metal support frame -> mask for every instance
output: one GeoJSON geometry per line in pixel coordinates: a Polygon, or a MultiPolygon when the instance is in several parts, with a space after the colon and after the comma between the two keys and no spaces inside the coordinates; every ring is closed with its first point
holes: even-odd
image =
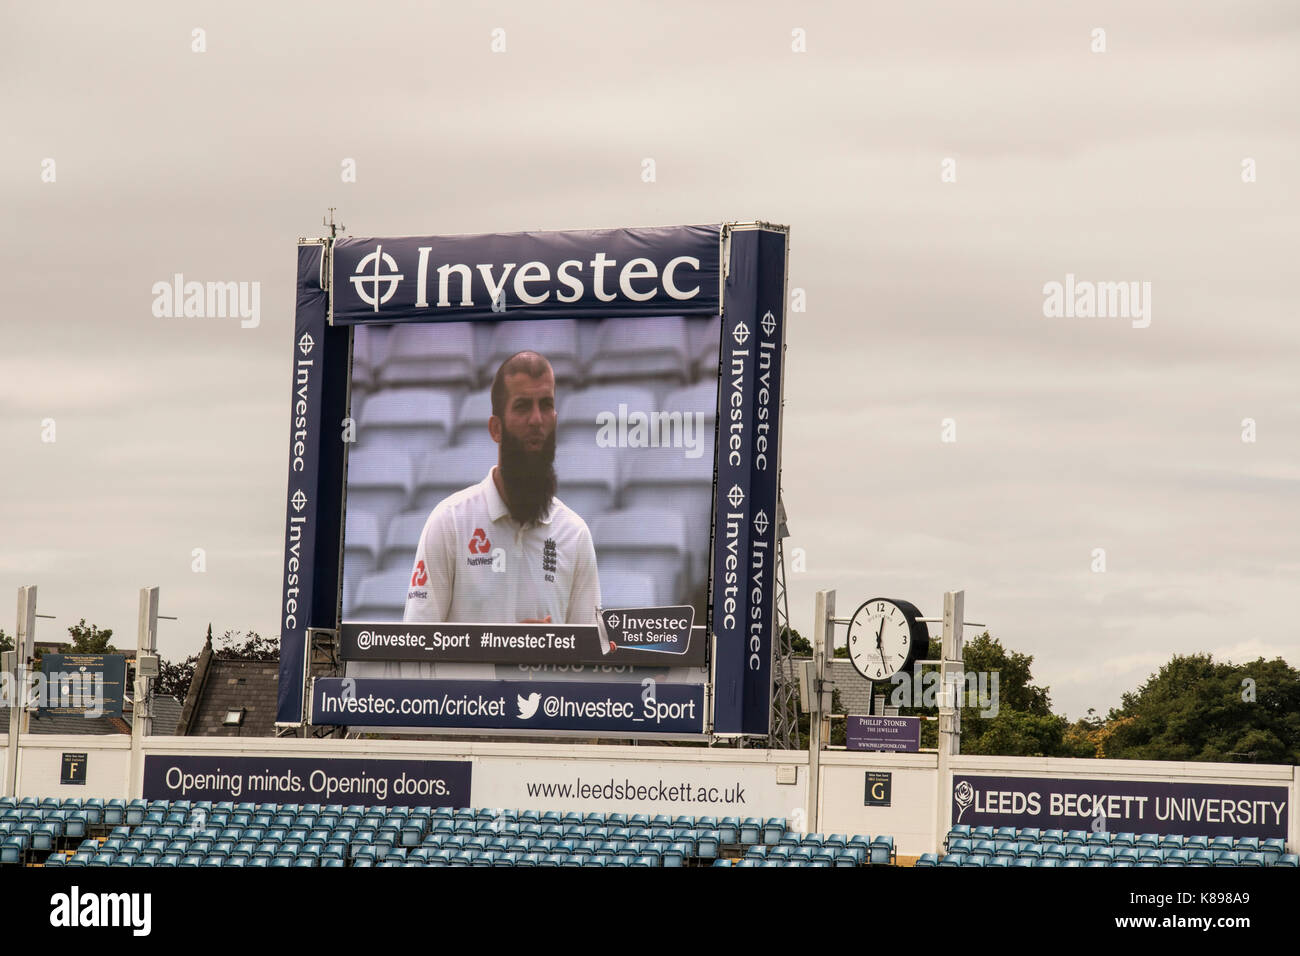
{"type": "Polygon", "coordinates": [[[37,589],[35,585],[19,586],[17,596],[17,626],[11,668],[11,683],[14,699],[10,701],[7,757],[6,762],[5,795],[17,798],[19,794],[19,757],[20,739],[28,703],[29,692],[28,685],[34,652],[34,638],[36,621],[37,589]]]}
{"type": "Polygon", "coordinates": [[[784,550],[784,540],[788,535],[783,501],[778,497],[778,525],[775,587],[776,593],[776,635],[774,676],[772,733],[768,742],[771,749],[788,750],[798,749],[799,740],[798,725],[799,711],[798,707],[799,693],[792,646],[784,550]]]}
{"type": "Polygon", "coordinates": [[[960,755],[960,701],[956,699],[955,689],[948,683],[948,673],[953,669],[960,673],[963,666],[964,591],[951,591],[944,594],[943,628],[941,641],[938,764],[936,778],[936,818],[935,845],[940,845],[951,821],[951,803],[950,756],[960,755]]]}
{"type": "Polygon", "coordinates": [[[143,776],[143,742],[152,732],[151,691],[152,678],[141,675],[141,663],[144,657],[156,655],[159,600],[159,587],[142,587],[139,592],[136,655],[136,673],[132,694],[131,764],[130,789],[133,798],[141,796],[141,792],[135,789],[142,786],[143,776]]]}
{"type": "Polygon", "coordinates": [[[820,755],[825,743],[823,724],[828,708],[825,701],[826,663],[833,655],[835,599],[835,590],[819,590],[815,595],[813,655],[808,691],[810,707],[809,775],[808,788],[808,832],[818,832],[820,793],[820,755]]]}

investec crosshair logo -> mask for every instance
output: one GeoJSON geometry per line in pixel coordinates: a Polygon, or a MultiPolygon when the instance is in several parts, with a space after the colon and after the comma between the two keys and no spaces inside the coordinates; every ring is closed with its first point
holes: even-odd
{"type": "Polygon", "coordinates": [[[396,292],[399,283],[405,277],[399,272],[395,261],[392,256],[382,251],[382,245],[377,245],[375,251],[362,258],[350,280],[354,287],[359,298],[378,313],[380,305],[388,302],[396,292]],[[381,272],[381,261],[383,268],[388,272],[381,272]]]}
{"type": "Polygon", "coordinates": [[[735,629],[739,600],[741,555],[739,551],[739,534],[746,516],[743,507],[747,498],[737,483],[733,485],[727,494],[727,500],[732,509],[724,514],[724,571],[719,608],[722,614],[722,624],[725,629],[735,629]]]}
{"type": "MultiPolygon", "coordinates": [[[[416,249],[414,308],[430,308],[430,272],[436,273],[436,297],[433,308],[470,308],[487,304],[496,312],[512,306],[538,306],[554,298],[554,303],[571,304],[590,296],[600,303],[648,301],[662,295],[674,301],[687,301],[699,295],[700,258],[681,254],[662,262],[644,256],[620,261],[603,251],[593,252],[590,259],[565,259],[553,270],[543,261],[491,263],[444,263],[431,267],[432,246],[421,246],[416,249]],[[486,292],[486,302],[475,300],[476,291],[486,292]]],[[[408,276],[393,254],[379,245],[360,259],[349,279],[358,298],[376,314],[391,300],[408,276]]]]}

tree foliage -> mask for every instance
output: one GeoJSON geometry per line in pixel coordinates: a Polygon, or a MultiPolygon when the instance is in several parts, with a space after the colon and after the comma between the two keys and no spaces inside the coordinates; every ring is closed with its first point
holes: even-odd
{"type": "Polygon", "coordinates": [[[1300,672],[1279,658],[1267,662],[1262,658],[1242,665],[1215,661],[1209,653],[1174,657],[1136,691],[1124,694],[1121,706],[1110,711],[1103,748],[1106,758],[1294,764],[1300,763],[1300,672]]]}
{"type": "Polygon", "coordinates": [[[93,625],[87,625],[83,617],[77,625],[69,626],[67,630],[72,639],[69,653],[86,654],[117,654],[123,653],[111,644],[113,632],[111,628],[102,630],[93,625]]]}

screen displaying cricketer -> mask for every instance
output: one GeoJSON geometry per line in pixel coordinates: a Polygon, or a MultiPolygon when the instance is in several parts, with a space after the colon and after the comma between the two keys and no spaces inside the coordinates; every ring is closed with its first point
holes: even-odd
{"type": "MultiPolygon", "coordinates": [[[[335,450],[323,425],[308,438],[303,470],[291,468],[286,553],[295,575],[297,616],[285,632],[351,623],[343,644],[349,678],[472,682],[520,678],[666,685],[705,681],[705,634],[716,633],[713,672],[724,687],[708,723],[716,732],[766,734],[770,716],[773,578],[786,239],[784,228],[748,224],[428,238],[337,239],[324,257],[306,243],[301,257],[295,381],[309,428],[335,401],[341,369],[351,432],[335,450]],[[375,626],[397,623],[420,637],[374,646],[375,626]],[[343,513],[300,503],[329,501],[333,485],[346,493],[343,513]],[[342,534],[332,582],[327,566],[332,527],[342,534]],[[639,631],[625,622],[663,618],[674,627],[639,631]],[[445,635],[473,633],[478,656],[445,635]],[[303,365],[306,338],[316,347],[317,368],[303,365]],[[329,286],[322,300],[312,280],[329,286]]],[[[299,675],[304,647],[291,637],[282,671],[299,675]]],[[[282,685],[280,723],[303,695],[282,685]]]]}

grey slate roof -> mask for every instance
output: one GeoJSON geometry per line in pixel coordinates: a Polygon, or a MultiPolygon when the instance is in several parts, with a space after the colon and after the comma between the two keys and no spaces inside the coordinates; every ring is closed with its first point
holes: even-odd
{"type": "MultiPolygon", "coordinates": [[[[42,735],[98,735],[131,734],[132,705],[128,702],[124,704],[123,718],[98,717],[90,718],[68,714],[56,714],[42,715],[35,711],[30,712],[27,733],[42,735]]],[[[153,736],[174,736],[180,713],[180,703],[169,697],[155,697],[154,702],[153,736]]],[[[9,709],[0,707],[0,727],[7,733],[9,717],[9,709]]]]}

